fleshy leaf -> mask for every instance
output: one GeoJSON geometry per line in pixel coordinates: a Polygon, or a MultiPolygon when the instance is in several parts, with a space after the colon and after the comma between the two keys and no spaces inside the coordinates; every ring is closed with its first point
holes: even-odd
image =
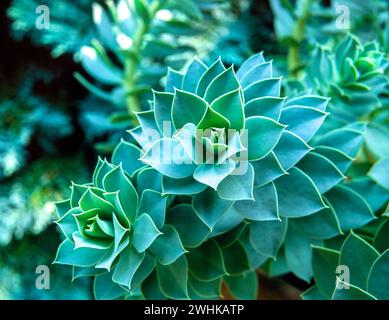
{"type": "Polygon", "coordinates": [[[187,257],[190,269],[189,268],[190,273],[200,280],[205,281],[212,281],[220,278],[226,274],[223,258],[221,250],[219,246],[215,240],[209,240],[198,247],[189,251],[187,257]]]}
{"type": "Polygon", "coordinates": [[[314,135],[320,127],[328,114],[320,110],[313,108],[309,107],[297,106],[291,106],[283,109],[280,122],[288,125],[288,130],[296,134],[305,141],[309,141],[314,135]]]}
{"type": "Polygon", "coordinates": [[[273,181],[287,172],[282,168],[280,163],[274,153],[275,152],[271,152],[265,157],[257,161],[252,161],[251,163],[254,169],[254,187],[259,187],[273,181]]]}
{"type": "Polygon", "coordinates": [[[169,225],[165,225],[161,230],[162,234],[153,242],[149,249],[150,251],[155,257],[160,264],[165,265],[169,265],[175,261],[186,252],[181,242],[178,232],[173,227],[169,225]]]}
{"type": "Polygon", "coordinates": [[[123,140],[122,139],[113,152],[112,157],[112,163],[118,166],[121,164],[124,170],[131,176],[139,169],[143,166],[142,162],[138,160],[141,156],[141,151],[138,147],[123,140]]]}
{"type": "Polygon", "coordinates": [[[255,271],[249,271],[240,275],[226,276],[224,279],[229,290],[235,298],[245,300],[256,300],[258,293],[258,280],[255,271]]]}
{"type": "Polygon", "coordinates": [[[94,265],[100,260],[104,253],[104,250],[99,250],[95,249],[85,248],[74,249],[74,244],[69,240],[67,239],[62,242],[58,248],[57,254],[54,263],[67,265],[71,265],[81,267],[86,267],[94,265]]]}
{"type": "Polygon", "coordinates": [[[197,85],[202,76],[207,69],[207,66],[202,62],[198,59],[194,58],[189,65],[185,74],[182,82],[182,86],[183,90],[194,93],[196,90],[197,85]]]}
{"type": "Polygon", "coordinates": [[[235,163],[229,159],[226,163],[217,165],[215,164],[202,164],[197,167],[194,173],[193,178],[202,183],[211,187],[216,190],[221,182],[229,175],[234,171],[235,167],[235,163]]]}
{"type": "Polygon", "coordinates": [[[313,247],[313,258],[312,262],[313,274],[317,285],[320,290],[327,298],[331,297],[336,285],[336,275],[335,271],[339,264],[339,252],[334,250],[325,248],[317,247],[313,247]]]}
{"type": "Polygon", "coordinates": [[[360,227],[375,219],[375,218],[370,208],[362,196],[361,197],[358,193],[347,187],[342,185],[338,185],[326,193],[325,197],[328,201],[335,212],[339,220],[342,230],[346,231],[360,227]]]}
{"type": "Polygon", "coordinates": [[[280,215],[284,217],[291,217],[295,218],[310,215],[326,207],[320,194],[312,180],[302,171],[296,168],[292,168],[288,175],[284,175],[275,181],[275,185],[278,193],[278,202],[280,215]]]}
{"type": "Polygon", "coordinates": [[[162,138],[162,139],[155,141],[149,149],[144,155],[141,160],[149,165],[162,174],[177,179],[184,178],[192,175],[196,167],[192,162],[192,160],[187,154],[178,140],[169,138],[162,138]]]}
{"type": "Polygon", "coordinates": [[[196,93],[203,98],[204,96],[207,88],[213,79],[217,77],[220,74],[225,71],[225,68],[220,58],[216,60],[202,76],[197,85],[196,93]]]}
{"type": "Polygon", "coordinates": [[[287,171],[291,168],[305,156],[311,149],[302,139],[293,133],[287,130],[284,130],[282,135],[278,142],[273,151],[275,155],[280,163],[282,168],[287,171]]]}
{"type": "Polygon", "coordinates": [[[322,194],[326,192],[345,178],[339,170],[330,160],[323,156],[314,152],[310,152],[298,163],[298,167],[304,171],[313,181],[320,192],[322,194]]]}
{"type": "Polygon", "coordinates": [[[271,118],[278,121],[280,117],[282,108],[286,98],[270,97],[260,97],[255,99],[254,99],[249,102],[245,104],[244,108],[245,116],[247,117],[258,116],[262,116],[271,118]]]}
{"type": "Polygon", "coordinates": [[[335,288],[334,292],[332,295],[332,300],[377,300],[376,298],[369,293],[358,287],[351,284],[348,284],[338,279],[337,281],[342,285],[342,289],[339,289],[335,288]],[[345,286],[349,287],[347,289],[343,287],[347,287],[345,286]]]}
{"type": "Polygon", "coordinates": [[[227,93],[219,97],[213,101],[210,107],[214,110],[219,113],[223,116],[228,120],[230,124],[230,128],[233,129],[239,130],[244,128],[244,114],[243,105],[241,99],[240,89],[238,89],[227,93]]]}
{"type": "Polygon", "coordinates": [[[389,249],[377,258],[372,267],[369,274],[368,279],[368,292],[373,295],[378,299],[383,300],[387,300],[389,297],[389,284],[387,280],[389,277],[389,249]]]}
{"type": "Polygon", "coordinates": [[[252,200],[253,198],[254,170],[252,166],[249,162],[240,163],[241,167],[236,169],[235,170],[235,175],[234,172],[228,176],[218,185],[217,190],[218,195],[223,199],[232,201],[239,200],[252,200]],[[247,168],[245,171],[244,168],[247,164],[247,168]]]}
{"type": "Polygon", "coordinates": [[[119,191],[118,195],[119,197],[120,203],[126,215],[130,221],[134,221],[136,215],[138,203],[138,196],[136,191],[131,181],[125,174],[121,166],[119,166],[114,169],[105,175],[103,181],[104,189],[109,192],[114,192],[119,191]]]}
{"type": "Polygon", "coordinates": [[[157,228],[151,218],[148,214],[143,214],[135,220],[134,227],[133,240],[133,244],[136,250],[141,253],[145,251],[161,233],[157,228]]]}
{"type": "Polygon", "coordinates": [[[126,249],[121,252],[120,257],[114,271],[112,278],[113,281],[128,288],[131,291],[131,282],[134,275],[143,261],[145,254],[144,252],[140,253],[135,250],[132,246],[128,246],[126,249]]]}
{"type": "Polygon", "coordinates": [[[207,185],[199,182],[191,176],[186,178],[180,179],[176,179],[170,178],[166,176],[163,176],[162,183],[163,190],[163,194],[180,195],[192,195],[197,194],[201,192],[207,188],[207,185]]]}
{"type": "Polygon", "coordinates": [[[238,89],[240,86],[239,82],[236,77],[233,67],[230,67],[216,77],[212,81],[207,88],[204,99],[210,104],[211,104],[219,97],[227,93],[238,89]]]}
{"type": "Polygon", "coordinates": [[[273,183],[269,183],[261,187],[255,188],[253,192],[254,200],[247,200],[237,201],[234,205],[236,211],[244,217],[250,220],[260,221],[275,220],[279,220],[278,209],[278,205],[277,192],[273,183]]]}
{"type": "Polygon", "coordinates": [[[364,240],[358,236],[351,232],[344,242],[340,252],[339,265],[346,265],[350,270],[350,284],[351,284],[365,290],[367,289],[367,278],[371,267],[375,260],[378,258],[379,254],[375,249],[364,240]]]}
{"type": "Polygon", "coordinates": [[[182,242],[185,247],[196,247],[200,245],[206,238],[209,232],[209,229],[201,220],[190,205],[186,204],[181,204],[171,209],[170,209],[167,215],[166,223],[172,225],[178,232],[180,236],[182,242]]]}
{"type": "Polygon", "coordinates": [[[217,193],[213,190],[209,188],[198,194],[193,197],[192,204],[193,208],[203,222],[212,230],[214,226],[232,205],[233,203],[232,201],[224,200],[218,197],[217,193]]]}
{"type": "Polygon", "coordinates": [[[283,219],[280,221],[254,221],[250,222],[249,226],[250,232],[250,240],[256,250],[260,253],[266,256],[275,258],[282,243],[286,233],[287,227],[287,219],[283,219]]]}
{"type": "Polygon", "coordinates": [[[256,98],[261,96],[278,97],[280,96],[281,86],[281,79],[279,78],[268,78],[270,79],[261,80],[256,82],[245,88],[244,92],[243,90],[245,102],[247,103],[256,98]]]}
{"type": "Polygon", "coordinates": [[[171,115],[173,102],[174,98],[174,94],[163,92],[159,92],[153,91],[154,100],[154,109],[155,119],[158,127],[160,131],[163,135],[168,137],[172,135],[174,131],[174,127],[172,126],[171,115]],[[169,133],[165,132],[169,129],[170,131],[169,133]]]}
{"type": "Polygon", "coordinates": [[[167,198],[162,196],[159,192],[152,190],[147,189],[142,193],[138,210],[139,214],[146,213],[151,217],[157,228],[161,228],[164,224],[167,198]]]}
{"type": "Polygon", "coordinates": [[[271,152],[278,142],[285,127],[273,119],[259,116],[255,116],[246,119],[245,125],[245,129],[247,129],[248,140],[248,144],[247,148],[248,152],[248,160],[258,160],[264,157],[271,152]]]}
{"type": "Polygon", "coordinates": [[[175,299],[188,299],[188,290],[187,286],[188,280],[188,264],[185,256],[182,256],[173,263],[165,266],[157,263],[157,276],[160,289],[168,298],[175,299]]]}
{"type": "Polygon", "coordinates": [[[204,115],[207,109],[207,102],[200,97],[192,93],[180,90],[176,90],[175,95],[173,101],[172,112],[172,116],[173,124],[176,129],[180,129],[184,127],[184,125],[188,123],[192,123],[196,125],[200,122],[204,115]]]}
{"type": "Polygon", "coordinates": [[[102,274],[98,275],[94,278],[93,289],[95,299],[100,300],[110,300],[119,298],[128,292],[119,286],[119,285],[112,281],[112,273],[107,272],[102,274]]]}

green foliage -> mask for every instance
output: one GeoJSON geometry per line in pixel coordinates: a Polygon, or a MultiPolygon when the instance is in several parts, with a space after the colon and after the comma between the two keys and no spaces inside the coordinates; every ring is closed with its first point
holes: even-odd
{"type": "Polygon", "coordinates": [[[79,179],[86,174],[71,162],[77,162],[82,163],[82,159],[78,157],[60,159],[47,157],[39,160],[29,165],[25,168],[26,172],[13,178],[13,179],[2,183],[0,187],[0,246],[8,245],[14,239],[20,240],[27,234],[38,234],[45,230],[55,219],[55,208],[51,201],[56,200],[60,200],[67,193],[68,178],[73,177],[79,179]]]}
{"type": "MultiPolygon", "coordinates": [[[[334,250],[316,246],[313,250],[313,270],[314,278],[316,282],[315,291],[311,289],[303,294],[304,299],[323,299],[346,300],[385,300],[389,299],[387,285],[389,279],[389,275],[387,267],[388,259],[388,249],[377,250],[377,249],[355,233],[351,232],[345,240],[339,250],[334,250]],[[347,269],[338,270],[339,266],[347,269]]],[[[384,229],[380,229],[377,233],[376,237],[382,237],[384,229]]],[[[387,219],[382,222],[382,226],[387,225],[387,219]]]]}
{"type": "Polygon", "coordinates": [[[48,228],[39,235],[31,235],[27,236],[22,240],[15,241],[0,250],[0,299],[5,300],[26,299],[30,300],[53,299],[92,299],[91,293],[92,285],[87,279],[79,279],[74,282],[68,281],[71,276],[71,271],[61,266],[51,265],[52,255],[59,240],[59,234],[52,228],[48,228]],[[50,289],[38,289],[36,286],[36,280],[40,273],[36,271],[38,266],[50,266],[50,289]]]}
{"type": "Polygon", "coordinates": [[[70,117],[60,108],[52,105],[34,93],[34,86],[41,81],[46,83],[52,80],[52,75],[44,70],[40,70],[34,67],[30,67],[27,71],[24,79],[17,89],[9,89],[5,90],[6,95],[2,99],[0,103],[0,179],[11,176],[23,167],[26,163],[29,156],[28,151],[28,147],[35,142],[48,153],[53,153],[56,149],[55,142],[68,136],[73,132],[73,128],[70,117]]]}
{"type": "Polygon", "coordinates": [[[96,96],[112,104],[119,109],[117,113],[113,114],[111,120],[115,122],[120,121],[128,124],[131,120],[133,113],[140,110],[140,100],[144,103],[148,97],[149,87],[159,87],[161,78],[166,72],[167,66],[181,66],[188,56],[194,56],[196,49],[191,38],[213,27],[206,15],[206,11],[212,9],[218,5],[218,1],[162,1],[158,0],[150,1],[127,1],[121,0],[116,3],[108,2],[106,8],[98,4],[93,4],[93,18],[100,40],[94,39],[90,46],[83,46],[78,55],[81,63],[88,74],[95,80],[96,84],[91,82],[81,75],[77,73],[76,78],[96,96]],[[122,111],[127,108],[130,114],[122,111]]]}
{"type": "Polygon", "coordinates": [[[50,47],[55,58],[66,53],[70,53],[78,51],[81,46],[89,42],[94,35],[94,31],[88,27],[93,22],[90,13],[90,7],[94,1],[90,0],[81,0],[77,1],[59,0],[53,1],[45,0],[41,1],[35,0],[13,0],[7,11],[8,16],[12,19],[12,34],[15,39],[19,41],[28,36],[37,45],[50,47]],[[42,5],[48,6],[50,15],[49,18],[50,24],[50,28],[41,30],[36,28],[36,23],[37,19],[43,12],[35,10],[42,5]]]}
{"type": "Polygon", "coordinates": [[[336,0],[330,1],[301,0],[241,1],[202,0],[127,0],[90,2],[13,0],[5,12],[12,21],[10,32],[16,42],[27,36],[31,41],[21,41],[18,46],[5,35],[5,62],[0,95],[0,299],[90,299],[93,293],[95,299],[219,299],[228,296],[238,299],[257,299],[262,284],[257,277],[257,271],[295,284],[304,291],[302,299],[388,299],[389,199],[388,165],[389,77],[389,8],[385,1],[336,0]],[[51,290],[37,290],[35,267],[52,263],[57,249],[55,264],[51,265],[51,290]],[[35,25],[38,5],[47,5],[50,11],[50,29],[40,31],[35,25]],[[96,162],[93,147],[107,158],[99,157],[90,180],[88,171],[96,162]],[[72,72],[89,94],[68,81],[72,72]],[[45,56],[50,51],[53,57],[63,56],[52,65],[45,56]],[[76,182],[67,188],[69,178],[76,182]]]}
{"type": "Polygon", "coordinates": [[[310,95],[286,99],[280,97],[281,79],[272,77],[272,63],[266,61],[261,53],[248,58],[236,72],[232,67],[226,68],[220,59],[208,66],[197,59],[190,61],[183,73],[170,69],[166,79],[165,92],[153,92],[152,110],[135,113],[140,125],[129,131],[131,138],[130,142],[123,140],[115,148],[110,162],[99,159],[90,185],[73,185],[71,198],[56,205],[61,218],[57,222],[67,238],[59,248],[55,262],[90,269],[86,274],[95,276],[95,296],[102,298],[116,298],[120,296],[153,298],[149,286],[158,287],[163,297],[177,299],[203,297],[211,297],[193,288],[200,284],[191,285],[191,276],[218,289],[223,278],[237,297],[256,296],[237,284],[235,277],[246,277],[248,272],[260,266],[270,257],[275,258],[285,240],[284,252],[289,269],[308,282],[312,275],[310,264],[312,257],[311,242],[317,243],[369,222],[374,218],[370,208],[358,193],[345,186],[337,186],[358,150],[362,140],[362,131],[350,128],[342,128],[312,140],[327,115],[325,111],[329,99],[310,95]],[[99,292],[101,280],[112,292],[112,296],[99,292]],[[357,206],[360,213],[358,217],[350,217],[357,206]]]}

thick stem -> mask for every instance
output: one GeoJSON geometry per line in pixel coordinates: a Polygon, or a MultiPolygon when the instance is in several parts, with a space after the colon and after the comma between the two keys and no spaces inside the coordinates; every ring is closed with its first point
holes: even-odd
{"type": "Polygon", "coordinates": [[[305,29],[306,22],[308,18],[312,0],[304,0],[301,6],[301,12],[297,19],[295,28],[292,36],[293,42],[289,45],[287,59],[288,74],[295,78],[297,77],[299,68],[301,64],[300,59],[300,54],[301,44],[304,39],[305,29]]]}
{"type": "Polygon", "coordinates": [[[134,36],[133,43],[131,49],[132,53],[129,56],[125,64],[125,70],[124,85],[127,96],[126,99],[126,105],[128,112],[131,116],[136,112],[141,110],[138,97],[135,93],[130,93],[137,87],[136,78],[136,74],[139,64],[140,60],[140,54],[142,47],[144,37],[148,32],[150,28],[151,22],[154,18],[157,12],[161,7],[161,1],[154,1],[151,6],[150,11],[150,22],[146,23],[143,21],[139,21],[139,25],[137,30],[134,36]]]}

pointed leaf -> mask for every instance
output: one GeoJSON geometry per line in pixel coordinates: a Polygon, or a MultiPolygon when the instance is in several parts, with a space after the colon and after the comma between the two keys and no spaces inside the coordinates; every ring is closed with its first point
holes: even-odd
{"type": "Polygon", "coordinates": [[[169,225],[165,225],[161,230],[162,234],[153,242],[149,249],[150,251],[155,257],[160,264],[165,265],[169,265],[175,261],[181,256],[187,252],[184,248],[182,244],[178,233],[175,228],[169,225]]]}
{"type": "Polygon", "coordinates": [[[277,190],[278,196],[279,211],[281,216],[286,217],[300,217],[312,214],[326,207],[320,194],[315,185],[312,181],[304,172],[297,168],[292,168],[287,175],[282,176],[274,182],[277,190]]]}
{"type": "Polygon", "coordinates": [[[159,286],[161,290],[168,298],[175,299],[188,299],[188,290],[187,286],[188,280],[188,264],[185,256],[181,256],[181,257],[171,264],[165,266],[157,263],[157,275],[159,286]]]}
{"type": "Polygon", "coordinates": [[[135,220],[134,226],[133,241],[133,245],[138,252],[144,252],[153,242],[161,233],[156,227],[151,217],[147,214],[143,214],[135,220]]]}
{"type": "Polygon", "coordinates": [[[209,188],[198,194],[193,197],[192,204],[193,208],[198,215],[201,220],[212,230],[215,225],[226,212],[233,204],[233,201],[224,200],[218,197],[217,193],[213,190],[209,188]]]}
{"type": "Polygon", "coordinates": [[[287,227],[287,219],[284,219],[280,221],[277,220],[273,221],[254,221],[249,224],[250,236],[250,240],[255,249],[260,253],[266,256],[271,257],[276,257],[278,251],[282,243],[286,233],[287,227]]]}
{"type": "Polygon", "coordinates": [[[278,142],[285,127],[279,123],[270,118],[258,116],[246,118],[245,129],[247,129],[248,141],[248,160],[258,160],[266,156],[270,152],[272,151],[278,142]]]}
{"type": "Polygon", "coordinates": [[[200,245],[206,238],[209,233],[209,229],[201,220],[190,205],[186,204],[181,204],[169,210],[167,214],[166,223],[172,225],[178,232],[180,236],[182,242],[185,247],[196,247],[200,245]]]}
{"type": "Polygon", "coordinates": [[[232,91],[237,90],[240,86],[239,82],[234,71],[233,67],[230,67],[213,79],[209,85],[206,90],[204,99],[211,105],[216,99],[225,94],[232,91]]]}
{"type": "Polygon", "coordinates": [[[218,279],[222,277],[226,274],[223,258],[221,250],[219,246],[215,240],[209,240],[198,247],[189,251],[187,255],[190,273],[200,280],[205,281],[212,281],[218,279]]]}
{"type": "Polygon", "coordinates": [[[371,267],[376,259],[378,258],[379,254],[375,249],[364,240],[358,236],[351,232],[344,242],[340,252],[340,259],[339,261],[340,265],[346,265],[351,271],[350,280],[350,284],[351,284],[365,290],[367,289],[367,278],[371,267]]]}
{"type": "Polygon", "coordinates": [[[217,188],[217,193],[222,199],[234,201],[237,200],[252,200],[253,198],[254,170],[252,166],[249,162],[240,163],[241,167],[237,169],[224,179],[222,181],[217,188]],[[246,167],[247,166],[247,170],[244,170],[246,167]]]}
{"type": "Polygon", "coordinates": [[[234,205],[236,211],[244,217],[250,220],[260,221],[275,220],[279,220],[278,209],[278,205],[277,192],[273,183],[268,183],[268,184],[258,188],[254,188],[253,194],[254,196],[254,200],[249,200],[237,201],[234,205]]]}

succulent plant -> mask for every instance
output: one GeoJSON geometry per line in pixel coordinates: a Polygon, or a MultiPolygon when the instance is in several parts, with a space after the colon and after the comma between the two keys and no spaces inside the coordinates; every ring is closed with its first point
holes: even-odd
{"type": "Polygon", "coordinates": [[[334,49],[333,54],[328,48],[322,47],[318,47],[315,54],[307,75],[310,88],[315,88],[318,93],[327,95],[332,97],[329,109],[331,112],[331,120],[336,123],[342,125],[359,120],[371,120],[375,113],[380,112],[384,106],[380,98],[382,94],[388,91],[388,86],[389,82],[388,73],[389,61],[377,42],[373,42],[362,45],[358,38],[350,34],[342,39],[334,49]]]}
{"type": "Polygon", "coordinates": [[[309,145],[327,115],[325,111],[329,99],[318,96],[300,96],[290,99],[280,98],[281,80],[272,76],[272,64],[259,53],[247,59],[235,73],[233,65],[227,69],[219,58],[209,67],[198,59],[191,60],[184,72],[169,70],[166,80],[165,92],[154,91],[150,110],[136,113],[139,126],[129,131],[129,141],[122,140],[115,149],[110,162],[99,159],[90,185],[73,185],[71,199],[56,204],[61,217],[58,223],[67,238],[60,246],[55,262],[74,266],[74,276],[95,275],[95,293],[97,298],[140,297],[155,299],[219,298],[222,279],[237,297],[255,297],[255,269],[271,257],[275,258],[286,236],[291,238],[290,245],[283,250],[294,264],[290,269],[308,280],[312,274],[298,267],[299,251],[307,243],[310,251],[311,239],[333,237],[346,230],[365,224],[374,218],[371,211],[353,191],[346,187],[336,185],[345,178],[343,173],[348,167],[362,140],[363,124],[356,128],[343,128],[316,139],[313,143],[315,150],[309,145]],[[300,236],[300,229],[313,236],[305,239],[300,236]],[[349,200],[351,209],[343,204],[344,196],[349,200]],[[355,208],[360,210],[359,216],[352,216],[355,208]]]}
{"type": "MultiPolygon", "coordinates": [[[[155,191],[146,190],[140,199],[130,179],[123,170],[122,165],[116,166],[100,160],[95,169],[92,186],[72,184],[72,193],[70,199],[56,204],[61,217],[57,222],[66,237],[59,248],[55,262],[74,266],[74,277],[84,274],[86,266],[90,275],[98,275],[107,271],[113,282],[117,283],[115,294],[123,295],[125,291],[121,289],[119,285],[124,286],[129,291],[135,291],[155,266],[154,256],[164,255],[166,257],[166,251],[156,249],[162,240],[160,229],[166,232],[164,236],[169,238],[174,245],[180,245],[180,240],[175,229],[164,226],[166,199],[155,191]],[[145,199],[154,201],[148,204],[145,199]]],[[[186,251],[182,248],[171,247],[174,251],[168,258],[168,262],[172,262],[186,251]]],[[[100,281],[105,279],[106,275],[96,276],[95,290],[98,297],[105,292],[98,291],[100,281]]]]}

